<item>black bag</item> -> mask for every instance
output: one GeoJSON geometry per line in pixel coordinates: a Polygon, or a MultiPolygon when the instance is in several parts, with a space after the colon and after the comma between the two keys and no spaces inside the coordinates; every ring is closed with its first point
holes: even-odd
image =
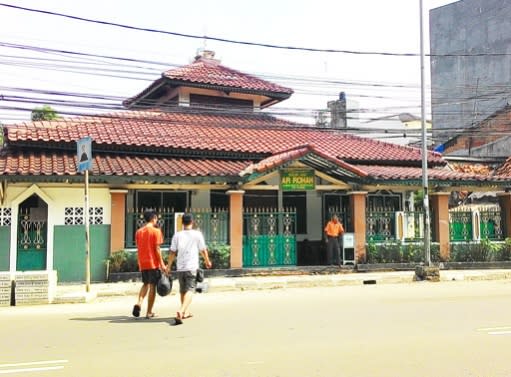
{"type": "Polygon", "coordinates": [[[172,288],[172,281],[167,274],[160,271],[160,276],[158,280],[156,288],[158,295],[163,297],[168,295],[171,292],[172,288]]]}
{"type": "Polygon", "coordinates": [[[198,268],[196,272],[196,282],[200,283],[204,281],[204,270],[200,268],[198,268]]]}

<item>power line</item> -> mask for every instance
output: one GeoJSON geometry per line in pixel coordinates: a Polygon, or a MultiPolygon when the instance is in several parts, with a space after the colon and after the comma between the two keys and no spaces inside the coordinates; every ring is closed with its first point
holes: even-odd
{"type": "MultiPolygon", "coordinates": [[[[12,5],[13,4],[0,3],[0,6],[25,11],[54,16],[85,22],[121,28],[131,30],[148,32],[187,38],[213,41],[233,44],[290,50],[327,53],[340,53],[358,55],[372,55],[387,56],[410,57],[418,57],[419,53],[397,53],[387,52],[365,51],[360,51],[337,49],[324,49],[308,47],[286,46],[266,43],[242,41],[217,37],[212,37],[205,35],[202,36],[168,31],[157,29],[140,27],[100,20],[87,18],[61,13],[43,10],[12,5]]],[[[431,54],[427,56],[435,57],[437,56],[448,57],[479,56],[507,56],[511,55],[510,53],[475,53],[471,54],[447,54],[435,55],[431,54]]]]}

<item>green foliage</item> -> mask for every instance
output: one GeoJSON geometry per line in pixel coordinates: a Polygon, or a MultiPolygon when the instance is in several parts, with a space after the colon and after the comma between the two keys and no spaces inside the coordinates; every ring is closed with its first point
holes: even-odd
{"type": "MultiPolygon", "coordinates": [[[[371,240],[366,247],[367,259],[367,263],[417,263],[424,262],[425,257],[424,253],[424,244],[420,243],[411,243],[403,244],[399,241],[377,244],[371,240]]],[[[430,249],[430,255],[433,262],[439,262],[439,248],[438,244],[431,244],[430,249]]],[[[511,242],[510,244],[510,251],[511,249],[511,242]]]]}
{"type": "Polygon", "coordinates": [[[31,117],[32,121],[45,121],[54,120],[59,118],[59,116],[55,110],[50,106],[46,105],[45,105],[40,108],[34,108],[31,113],[31,117]]]}
{"type": "Polygon", "coordinates": [[[402,259],[401,261],[405,263],[419,263],[423,261],[424,261],[425,256],[424,255],[424,245],[422,244],[404,244],[406,245],[402,245],[402,259]]]}
{"type": "Polygon", "coordinates": [[[511,241],[508,237],[504,243],[493,242],[487,239],[483,239],[478,243],[473,242],[452,244],[451,251],[450,260],[457,262],[479,262],[502,261],[511,260],[511,241]]]}
{"type": "Polygon", "coordinates": [[[213,266],[212,269],[226,269],[230,268],[230,245],[222,243],[217,243],[209,245],[209,256],[213,266]]]}
{"type": "Polygon", "coordinates": [[[109,264],[109,273],[126,272],[135,272],[139,271],[138,264],[137,255],[136,251],[119,250],[119,251],[113,252],[107,260],[109,264]]]}
{"type": "Polygon", "coordinates": [[[495,253],[496,257],[496,260],[501,261],[511,261],[511,240],[510,238],[506,238],[503,244],[499,244],[501,245],[495,253]]]}
{"type": "Polygon", "coordinates": [[[379,259],[379,254],[377,246],[375,242],[371,240],[366,246],[366,255],[367,263],[381,263],[379,259]]]}

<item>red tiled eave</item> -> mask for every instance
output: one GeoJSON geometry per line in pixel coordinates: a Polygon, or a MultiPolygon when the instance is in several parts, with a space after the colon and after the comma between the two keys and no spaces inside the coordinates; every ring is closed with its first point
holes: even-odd
{"type": "MultiPolygon", "coordinates": [[[[96,155],[93,160],[93,169],[91,174],[102,176],[167,176],[172,177],[185,176],[223,177],[236,175],[250,163],[250,161],[235,160],[195,159],[166,158],[141,156],[113,155],[96,155]]],[[[49,153],[38,154],[30,153],[13,154],[3,152],[0,156],[0,176],[72,176],[79,175],[76,168],[76,155],[49,153]]]]}
{"type": "MultiPolygon", "coordinates": [[[[378,162],[385,161],[397,164],[416,163],[421,162],[421,150],[373,140],[352,135],[337,131],[321,129],[280,119],[264,114],[242,115],[230,115],[195,113],[188,110],[170,113],[142,111],[129,111],[100,116],[74,118],[45,122],[31,122],[6,126],[8,144],[36,142],[74,143],[82,137],[91,136],[96,147],[115,145],[120,149],[141,148],[155,148],[188,151],[212,151],[270,155],[299,146],[310,145],[318,152],[342,160],[347,163],[378,162]]],[[[445,164],[440,154],[431,151],[427,156],[430,164],[445,164]]]]}
{"type": "Polygon", "coordinates": [[[244,170],[240,175],[251,174],[254,172],[262,173],[299,159],[307,155],[314,155],[352,173],[361,177],[367,176],[367,173],[354,166],[320,151],[310,145],[305,145],[303,146],[298,146],[288,150],[282,151],[251,165],[244,170]]]}
{"type": "MultiPolygon", "coordinates": [[[[422,177],[422,168],[414,167],[379,166],[375,165],[371,166],[367,165],[356,165],[361,169],[367,172],[370,178],[385,180],[405,180],[409,179],[414,180],[420,180],[422,177]]],[[[428,177],[431,179],[435,179],[447,181],[458,181],[462,182],[467,181],[490,182],[494,181],[503,182],[509,180],[509,178],[501,175],[493,175],[495,176],[453,171],[442,168],[436,168],[434,169],[428,169],[428,177]]]]}
{"type": "Polygon", "coordinates": [[[276,93],[292,94],[294,90],[270,82],[251,75],[224,66],[214,61],[201,59],[191,64],[164,72],[162,76],[168,79],[186,83],[195,83],[206,84],[214,86],[229,87],[235,89],[240,89],[265,92],[276,93]]]}

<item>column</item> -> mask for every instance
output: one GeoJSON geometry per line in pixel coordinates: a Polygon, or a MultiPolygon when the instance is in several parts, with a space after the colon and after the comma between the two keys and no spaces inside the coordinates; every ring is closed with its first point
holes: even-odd
{"type": "Polygon", "coordinates": [[[439,252],[441,261],[448,261],[450,257],[450,244],[449,221],[449,199],[450,193],[446,192],[436,192],[430,194],[430,198],[432,206],[433,217],[432,222],[433,222],[432,227],[435,238],[433,241],[439,242],[439,252]]]}
{"type": "Polygon", "coordinates": [[[110,253],[124,249],[125,235],[125,227],[126,223],[125,219],[126,207],[126,196],[129,190],[123,190],[114,189],[110,190],[111,198],[111,229],[110,234],[111,242],[110,253]]]}
{"type": "Polygon", "coordinates": [[[501,215],[503,222],[503,230],[502,228],[503,237],[506,238],[511,237],[511,192],[503,192],[497,194],[499,201],[501,209],[501,215]]]}
{"type": "Polygon", "coordinates": [[[231,253],[230,258],[230,262],[231,268],[243,268],[243,202],[243,195],[245,191],[241,190],[231,190],[226,192],[230,197],[230,249],[231,253]]]}
{"type": "Polygon", "coordinates": [[[357,263],[362,263],[366,261],[366,202],[367,192],[350,192],[350,208],[352,216],[352,222],[354,235],[355,257],[357,263]]]}

